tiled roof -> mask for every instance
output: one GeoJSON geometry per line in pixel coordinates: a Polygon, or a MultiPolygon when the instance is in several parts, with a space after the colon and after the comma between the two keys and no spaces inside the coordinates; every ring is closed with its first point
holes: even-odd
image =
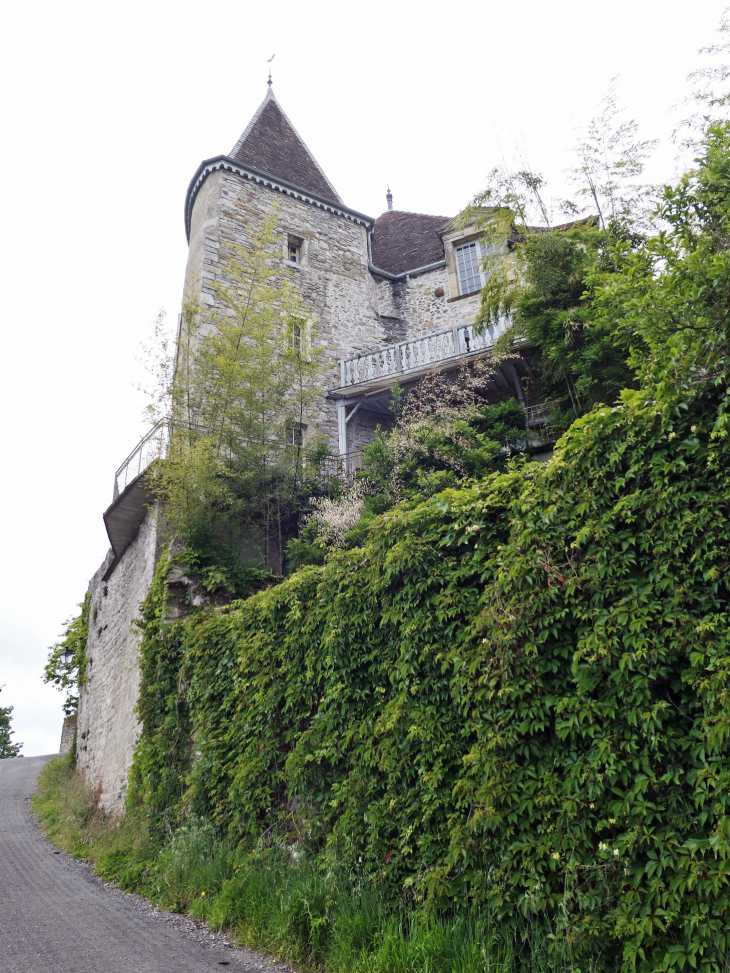
{"type": "Polygon", "coordinates": [[[230,154],[236,161],[336,203],[342,203],[341,199],[279,105],[270,87],[264,100],[230,154]]]}
{"type": "Polygon", "coordinates": [[[444,250],[442,241],[436,231],[449,221],[449,217],[420,214],[393,210],[387,211],[377,218],[372,243],[372,262],[375,267],[393,274],[399,274],[444,260],[444,250]]]}

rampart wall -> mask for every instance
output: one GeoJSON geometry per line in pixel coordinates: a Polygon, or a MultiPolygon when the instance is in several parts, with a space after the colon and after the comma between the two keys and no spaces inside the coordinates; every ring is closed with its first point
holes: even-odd
{"type": "Polygon", "coordinates": [[[111,551],[92,579],[89,624],[87,682],[81,692],[77,725],[77,763],[102,808],[112,812],[122,812],[127,787],[128,773],[139,732],[139,725],[134,711],[139,692],[138,635],[134,623],[152,580],[158,554],[158,533],[154,515],[148,512],[135,539],[126,550],[107,582],[102,579],[111,562],[111,551]]]}

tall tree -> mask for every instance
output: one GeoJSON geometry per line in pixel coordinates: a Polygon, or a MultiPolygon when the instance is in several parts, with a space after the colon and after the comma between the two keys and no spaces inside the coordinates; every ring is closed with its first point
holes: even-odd
{"type": "Polygon", "coordinates": [[[597,116],[590,122],[576,149],[576,163],[571,172],[577,191],[575,200],[551,201],[544,178],[538,173],[504,167],[492,170],[486,190],[477,196],[462,218],[475,219],[484,233],[483,260],[485,280],[477,322],[482,326],[506,316],[511,324],[502,341],[504,348],[524,340],[536,348],[536,393],[541,397],[561,405],[567,423],[599,402],[613,402],[622,388],[636,384],[634,373],[628,363],[629,349],[624,332],[617,333],[604,319],[597,325],[591,283],[597,270],[611,272],[617,269],[616,245],[621,241],[635,247],[650,224],[652,189],[639,181],[653,142],[639,138],[636,122],[622,119],[612,86],[597,116]],[[555,224],[555,213],[574,217],[569,223],[555,224]]]}
{"type": "Polygon", "coordinates": [[[214,284],[216,303],[208,307],[195,297],[185,300],[173,377],[167,355],[160,366],[166,394],[152,403],[153,414],[165,413],[171,429],[168,459],[155,470],[157,493],[164,505],[164,517],[172,532],[200,556],[202,564],[218,564],[233,571],[241,562],[260,563],[262,557],[271,565],[275,549],[278,569],[282,570],[287,529],[304,497],[311,492],[317,457],[326,449],[314,430],[305,429],[309,409],[319,393],[326,362],[316,342],[317,324],[287,281],[281,283],[274,210],[248,246],[229,241],[220,278],[214,284]]]}

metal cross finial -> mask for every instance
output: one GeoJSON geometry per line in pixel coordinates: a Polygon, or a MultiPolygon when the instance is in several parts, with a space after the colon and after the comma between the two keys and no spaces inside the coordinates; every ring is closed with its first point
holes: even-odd
{"type": "MultiPolygon", "coordinates": [[[[270,88],[272,85],[271,68],[269,68],[268,85],[270,88]]],[[[267,60],[267,63],[271,64],[275,56],[275,53],[271,58],[267,60]]]]}

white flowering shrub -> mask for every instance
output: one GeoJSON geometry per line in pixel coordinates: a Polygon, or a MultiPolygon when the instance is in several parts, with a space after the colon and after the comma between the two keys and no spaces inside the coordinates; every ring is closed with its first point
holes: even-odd
{"type": "Polygon", "coordinates": [[[324,498],[313,498],[310,502],[313,512],[308,519],[316,522],[319,540],[326,546],[340,548],[345,547],[345,537],[351,530],[357,526],[361,518],[365,502],[366,495],[364,486],[357,482],[338,499],[324,498]]]}

